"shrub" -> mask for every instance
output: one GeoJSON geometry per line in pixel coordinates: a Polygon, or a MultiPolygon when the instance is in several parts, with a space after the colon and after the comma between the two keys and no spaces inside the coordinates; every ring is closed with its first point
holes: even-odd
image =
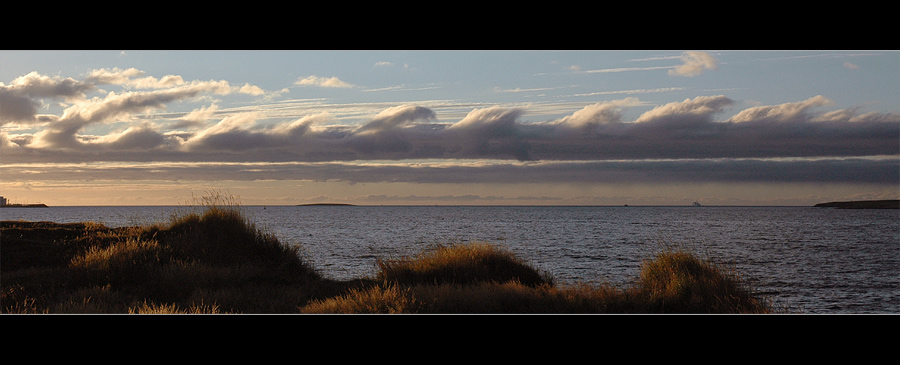
{"type": "Polygon", "coordinates": [[[301,259],[298,247],[283,244],[273,235],[259,229],[245,218],[238,208],[232,207],[211,206],[202,214],[195,213],[174,217],[168,229],[160,231],[156,234],[166,237],[163,242],[177,252],[185,260],[195,260],[214,265],[263,265],[275,272],[284,272],[289,275],[318,278],[318,274],[301,259]]]}
{"type": "Polygon", "coordinates": [[[552,278],[534,269],[510,253],[492,245],[481,243],[470,243],[472,244],[443,246],[413,258],[404,258],[393,260],[379,260],[377,264],[380,270],[377,275],[377,279],[387,282],[396,282],[404,285],[425,284],[458,284],[463,285],[484,282],[501,282],[516,281],[528,286],[552,284],[552,278]]]}
{"type": "Polygon", "coordinates": [[[766,302],[754,295],[752,290],[740,281],[737,276],[720,268],[706,260],[702,260],[690,253],[673,251],[660,253],[653,259],[645,262],[642,266],[638,286],[640,292],[646,299],[647,311],[655,313],[769,313],[771,310],[766,302]]]}

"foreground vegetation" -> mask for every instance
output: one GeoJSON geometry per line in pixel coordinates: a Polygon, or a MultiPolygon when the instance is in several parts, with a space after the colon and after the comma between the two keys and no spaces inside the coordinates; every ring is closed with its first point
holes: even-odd
{"type": "Polygon", "coordinates": [[[204,212],[175,215],[168,224],[113,228],[94,223],[0,222],[0,269],[2,314],[54,313],[215,314],[243,313],[306,314],[343,313],[418,313],[422,314],[493,313],[774,313],[770,303],[756,296],[736,275],[683,250],[668,250],[646,260],[634,285],[628,288],[583,285],[569,286],[557,285],[554,280],[498,246],[482,243],[447,246],[412,257],[378,261],[379,272],[373,277],[344,281],[326,279],[303,260],[298,248],[285,245],[244,218],[235,207],[211,205],[204,212]]]}

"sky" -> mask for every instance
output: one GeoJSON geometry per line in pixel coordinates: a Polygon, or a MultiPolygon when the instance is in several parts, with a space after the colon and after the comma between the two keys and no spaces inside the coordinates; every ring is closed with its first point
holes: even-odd
{"type": "Polygon", "coordinates": [[[231,196],[242,205],[287,205],[317,203],[376,205],[623,205],[751,205],[802,206],[833,200],[900,199],[900,52],[893,50],[663,50],[38,50],[0,50],[0,194],[15,203],[43,203],[55,206],[102,205],[180,205],[209,194],[231,196]]]}

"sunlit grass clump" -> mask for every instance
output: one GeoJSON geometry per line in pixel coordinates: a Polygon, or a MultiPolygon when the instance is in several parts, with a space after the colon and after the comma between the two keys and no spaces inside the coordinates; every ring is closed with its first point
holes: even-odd
{"type": "Polygon", "coordinates": [[[633,286],[624,289],[610,286],[557,285],[552,278],[499,246],[483,243],[447,245],[410,257],[379,260],[375,277],[343,281],[324,279],[303,257],[300,247],[284,244],[246,219],[235,204],[206,204],[202,211],[174,215],[168,223],[110,229],[97,223],[2,222],[0,310],[4,313],[112,313],[131,314],[338,313],[417,314],[488,313],[770,313],[774,310],[741,282],[738,276],[684,251],[666,251],[646,260],[633,286]]]}
{"type": "Polygon", "coordinates": [[[671,251],[658,254],[654,259],[645,261],[640,272],[640,279],[637,290],[644,299],[649,312],[664,313],[766,313],[771,311],[769,303],[754,294],[751,288],[734,273],[719,267],[707,260],[700,259],[696,255],[683,251],[671,251]]]}
{"type": "Polygon", "coordinates": [[[499,282],[516,281],[528,286],[535,286],[553,283],[552,278],[536,270],[510,253],[499,248],[485,243],[471,243],[464,245],[441,246],[432,252],[425,252],[414,258],[387,260],[379,260],[377,263],[380,269],[377,275],[378,280],[406,285],[425,284],[471,284],[488,281],[499,282]]]}

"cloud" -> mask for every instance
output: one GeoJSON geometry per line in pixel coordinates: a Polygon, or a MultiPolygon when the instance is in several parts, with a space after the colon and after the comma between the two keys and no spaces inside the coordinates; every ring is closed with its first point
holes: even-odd
{"type": "Polygon", "coordinates": [[[327,78],[316,76],[309,76],[298,80],[293,84],[300,86],[314,86],[330,88],[350,88],[355,87],[351,84],[343,81],[336,77],[327,78]]]}
{"type": "Polygon", "coordinates": [[[194,110],[181,117],[178,122],[169,126],[169,129],[175,129],[190,128],[203,125],[209,120],[213,118],[213,116],[218,110],[218,105],[213,104],[207,107],[203,107],[194,110]]]}
{"type": "Polygon", "coordinates": [[[405,161],[361,163],[355,162],[151,162],[131,163],[5,164],[0,167],[0,173],[10,181],[39,179],[44,180],[68,180],[82,175],[99,180],[144,180],[151,176],[158,180],[210,181],[229,180],[245,181],[268,180],[341,181],[352,183],[378,183],[391,182],[455,184],[475,183],[486,184],[602,183],[606,184],[649,183],[734,183],[738,182],[797,183],[817,183],[900,184],[900,160],[895,156],[872,158],[764,159],[693,159],[523,162],[488,160],[474,161],[405,161]]]}
{"type": "Polygon", "coordinates": [[[210,92],[220,94],[228,94],[231,90],[226,82],[212,82],[195,83],[165,90],[156,90],[149,92],[128,92],[120,94],[111,93],[102,99],[89,101],[71,106],[65,110],[62,116],[51,124],[45,129],[35,135],[34,146],[41,148],[75,148],[81,144],[76,134],[88,125],[107,122],[111,119],[164,108],[166,104],[177,101],[195,97],[204,92],[210,92]]]}
{"type": "MultiPolygon", "coordinates": [[[[623,119],[624,109],[641,102],[632,98],[592,104],[556,120],[524,123],[520,119],[527,109],[497,107],[475,108],[456,122],[437,122],[437,112],[421,106],[407,105],[387,108],[359,126],[335,124],[333,116],[324,112],[276,123],[266,122],[263,111],[226,113],[214,124],[194,132],[149,134],[150,123],[128,133],[139,133],[150,142],[134,145],[153,147],[155,153],[166,152],[166,158],[193,159],[204,161],[343,161],[423,159],[489,159],[578,161],[677,158],[750,158],[897,155],[900,115],[893,113],[862,113],[858,110],[848,109],[817,113],[814,108],[830,104],[828,99],[818,96],[803,101],[748,108],[721,122],[715,117],[736,103],[731,99],[720,95],[699,97],[657,106],[631,121],[623,119]]],[[[25,151],[51,151],[55,148],[71,149],[62,159],[126,160],[133,157],[128,154],[91,154],[85,149],[125,137],[91,138],[79,134],[87,125],[163,107],[164,103],[189,97],[198,90],[181,88],[143,93],[111,94],[90,104],[74,106],[33,136],[5,137],[5,149],[18,152],[7,159],[25,158],[25,151]],[[71,153],[80,147],[85,154],[71,153]]],[[[209,120],[214,120],[215,105],[193,110],[175,122],[175,126],[201,127],[209,120]]]]}
{"type": "Polygon", "coordinates": [[[33,98],[62,98],[67,100],[76,99],[80,99],[84,97],[84,92],[94,89],[94,85],[88,82],[79,81],[69,78],[52,77],[32,72],[23,76],[16,78],[9,86],[5,86],[6,89],[17,94],[33,98]]]}
{"type": "Polygon", "coordinates": [[[831,105],[834,102],[820,95],[818,95],[803,101],[788,103],[772,106],[759,106],[746,109],[733,116],[729,121],[737,123],[748,122],[764,123],[771,122],[787,122],[791,121],[802,122],[809,119],[807,111],[814,107],[819,106],[831,105]]]}
{"type": "Polygon", "coordinates": [[[448,129],[455,130],[488,136],[508,136],[514,134],[518,117],[523,113],[522,109],[517,108],[509,109],[498,107],[489,107],[491,108],[476,109],[467,114],[465,118],[451,125],[448,129]]]}
{"type": "Polygon", "coordinates": [[[661,66],[639,67],[617,68],[603,69],[580,71],[580,68],[576,66],[569,68],[577,72],[589,73],[617,73],[622,72],[643,71],[656,70],[667,69],[671,69],[673,66],[661,66]]]}
{"type": "Polygon", "coordinates": [[[1,173],[8,179],[70,179],[74,176],[116,179],[145,179],[151,172],[168,179],[202,180],[281,179],[362,182],[459,182],[498,183],[593,182],[626,183],[630,181],[683,182],[728,182],[739,181],[897,183],[900,145],[900,114],[864,112],[859,108],[819,111],[834,103],[820,94],[800,101],[750,107],[728,116],[723,114],[740,103],[724,95],[701,96],[658,105],[632,119],[626,118],[628,108],[647,105],[635,97],[592,103],[554,120],[522,122],[530,107],[506,107],[481,104],[452,104],[449,120],[437,109],[414,104],[384,105],[379,113],[355,110],[350,115],[371,115],[354,124],[346,124],[318,104],[301,103],[307,115],[282,114],[283,104],[271,104],[279,113],[270,112],[265,105],[222,110],[214,97],[251,91],[222,81],[167,81],[150,79],[135,70],[110,70],[93,72],[82,81],[30,74],[0,88],[0,96],[12,102],[3,104],[3,125],[31,121],[30,129],[0,129],[1,173]],[[139,79],[160,87],[107,93],[88,99],[98,85],[137,85],[139,79]],[[39,104],[56,98],[71,103],[58,115],[36,115],[39,104]],[[185,113],[159,114],[169,106],[189,101],[209,103],[185,113]],[[96,133],[100,126],[116,127],[104,133],[96,133]]]}
{"type": "MultiPolygon", "coordinates": [[[[227,95],[233,93],[260,95],[263,89],[250,85],[234,88],[226,81],[200,81],[186,82],[179,76],[170,75],[159,79],[152,77],[140,77],[144,72],[134,69],[101,69],[90,72],[83,81],[44,76],[33,72],[18,78],[10,86],[0,85],[0,101],[4,105],[0,110],[0,125],[15,123],[45,123],[46,127],[31,136],[17,138],[31,149],[75,149],[96,147],[101,144],[117,145],[114,141],[131,140],[130,149],[141,147],[157,147],[169,138],[147,126],[129,128],[124,134],[104,136],[96,138],[79,134],[88,126],[107,123],[112,121],[127,122],[134,119],[135,114],[165,109],[168,104],[207,95],[227,95]],[[37,106],[46,98],[66,100],[71,103],[60,116],[42,116],[36,114],[37,106]],[[87,100],[85,92],[99,90],[96,85],[120,85],[140,89],[151,89],[147,91],[108,92],[104,97],[87,100]]],[[[185,123],[196,123],[195,114],[181,121],[185,123]]],[[[14,139],[7,137],[8,142],[14,139]]]]}
{"type": "Polygon", "coordinates": [[[284,148],[301,144],[301,139],[315,123],[319,123],[330,118],[327,113],[323,113],[304,117],[285,124],[267,128],[258,127],[259,112],[247,112],[227,116],[215,125],[192,136],[184,143],[184,148],[189,151],[209,152],[228,151],[237,152],[250,150],[284,148]]]}
{"type": "Polygon", "coordinates": [[[475,156],[490,157],[513,157],[519,160],[530,160],[529,147],[519,127],[518,119],[524,111],[519,108],[510,108],[491,107],[471,111],[465,118],[451,125],[446,129],[448,133],[446,150],[455,150],[454,155],[460,158],[471,158],[475,156]]]}
{"type": "Polygon", "coordinates": [[[0,85],[0,105],[3,105],[0,109],[0,125],[3,125],[17,122],[24,123],[33,123],[37,122],[36,118],[37,110],[39,105],[26,95],[22,95],[21,93],[6,87],[0,85]]]}
{"type": "MultiPolygon", "coordinates": [[[[0,87],[0,174],[7,183],[62,180],[164,180],[178,186],[187,181],[279,181],[319,181],[357,183],[367,195],[382,183],[435,184],[482,184],[504,190],[442,191],[421,193],[413,189],[389,192],[385,197],[426,202],[424,195],[435,195],[437,200],[483,202],[495,200],[494,191],[515,195],[520,186],[585,186],[643,183],[683,187],[682,183],[778,183],[879,184],[895,190],[900,180],[900,113],[866,111],[867,105],[837,109],[827,96],[812,94],[785,102],[750,107],[725,91],[684,97],[692,88],[678,88],[680,98],[657,101],[677,88],[624,90],[578,95],[581,104],[560,101],[543,104],[491,104],[487,102],[434,100],[411,103],[387,101],[338,104],[327,98],[280,100],[253,97],[273,94],[252,85],[235,85],[222,80],[194,81],[175,75],[155,77],[136,69],[101,69],[73,79],[30,73],[0,87]],[[652,93],[654,98],[645,100],[637,94],[652,93]]],[[[669,66],[634,69],[676,70],[673,65],[684,64],[684,76],[714,70],[716,63],[686,54],[684,62],[655,60],[669,66]]],[[[314,77],[297,79],[310,85],[350,85],[340,79],[314,77]]],[[[533,195],[557,195],[556,190],[533,195]]]]}
{"type": "Polygon", "coordinates": [[[711,121],[714,114],[721,112],[724,108],[732,105],[734,101],[722,95],[717,96],[703,96],[692,99],[686,99],[681,102],[672,102],[653,109],[642,114],[635,122],[638,123],[657,123],[661,124],[665,123],[690,124],[705,123],[711,121]]]}
{"type": "Polygon", "coordinates": [[[86,92],[96,88],[94,84],[88,82],[78,81],[70,78],[51,77],[32,72],[12,81],[10,85],[0,84],[0,126],[14,122],[27,123],[37,123],[42,121],[37,118],[37,110],[40,105],[39,100],[47,98],[52,99],[71,101],[83,99],[86,92]]]}
{"type": "Polygon", "coordinates": [[[99,69],[91,71],[84,81],[91,83],[101,85],[105,84],[118,85],[140,89],[155,89],[168,88],[183,85],[185,82],[181,76],[173,75],[167,75],[161,78],[157,78],[151,76],[136,78],[145,74],[144,72],[134,68],[124,69],[115,68],[111,69],[99,69]]]}
{"type": "Polygon", "coordinates": [[[705,52],[690,51],[688,52],[684,52],[681,57],[683,64],[674,68],[669,71],[669,75],[691,77],[699,75],[705,70],[716,70],[718,61],[712,56],[705,52]]]}
{"type": "Polygon", "coordinates": [[[637,61],[648,61],[667,60],[677,58],[682,61],[682,65],[672,66],[655,66],[633,67],[627,67],[587,70],[582,71],[580,66],[574,65],[567,68],[571,71],[578,73],[585,73],[589,74],[600,73],[615,73],[641,71],[668,70],[668,74],[672,76],[678,76],[691,77],[699,75],[706,70],[716,70],[718,66],[718,60],[707,52],[692,51],[682,53],[679,57],[658,57],[634,60],[637,61]]]}
{"type": "Polygon", "coordinates": [[[386,109],[378,114],[370,121],[356,130],[355,134],[370,134],[379,133],[418,121],[425,121],[435,119],[436,115],[432,110],[422,107],[410,105],[394,107],[386,109]]]}
{"type": "Polygon", "coordinates": [[[266,91],[261,88],[257,86],[248,84],[244,84],[244,85],[238,88],[237,91],[238,93],[250,95],[262,95],[266,93],[266,91]]]}
{"type": "Polygon", "coordinates": [[[121,132],[106,135],[91,141],[88,143],[99,145],[106,149],[117,151],[126,151],[133,150],[143,152],[151,151],[163,145],[169,141],[168,137],[146,125],[140,125],[138,126],[130,127],[121,132]]]}
{"type": "Polygon", "coordinates": [[[559,123],[573,129],[580,129],[588,127],[622,122],[622,111],[623,107],[634,104],[638,102],[638,98],[628,98],[615,101],[598,103],[587,106],[559,120],[559,123]]]}

